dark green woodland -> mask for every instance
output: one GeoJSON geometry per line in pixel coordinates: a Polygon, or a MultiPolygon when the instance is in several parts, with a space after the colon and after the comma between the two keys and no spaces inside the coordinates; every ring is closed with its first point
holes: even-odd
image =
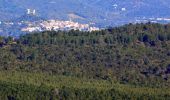
{"type": "Polygon", "coordinates": [[[0,100],[169,100],[170,98],[170,24],[164,24],[166,25],[149,23],[142,24],[128,24],[123,26],[105,29],[100,31],[86,32],[70,30],[72,31],[47,31],[39,33],[33,33],[24,35],[19,38],[15,39],[11,37],[1,37],[0,40],[0,100]]]}

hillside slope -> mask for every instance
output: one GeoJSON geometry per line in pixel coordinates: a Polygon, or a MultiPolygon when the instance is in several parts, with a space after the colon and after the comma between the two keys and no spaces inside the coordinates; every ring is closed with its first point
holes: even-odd
{"type": "Polygon", "coordinates": [[[123,83],[147,86],[154,86],[158,87],[165,86],[169,86],[170,78],[170,62],[169,64],[170,56],[170,47],[170,34],[169,25],[154,24],[149,23],[145,24],[128,25],[116,28],[94,32],[89,33],[89,32],[70,31],[68,32],[46,32],[33,34],[29,34],[21,37],[16,41],[12,41],[11,38],[3,39],[1,40],[2,48],[0,48],[0,70],[17,70],[33,72],[44,72],[56,74],[69,76],[86,77],[91,78],[108,80],[113,79],[123,83]],[[6,41],[5,43],[2,41],[6,41]]]}
{"type": "Polygon", "coordinates": [[[15,100],[15,99],[20,100],[26,99],[57,100],[61,99],[65,100],[82,99],[86,98],[100,100],[123,100],[128,99],[141,100],[145,99],[164,100],[168,100],[170,97],[170,93],[169,89],[170,85],[170,24],[163,25],[159,24],[145,23],[147,24],[130,24],[119,27],[111,28],[99,31],[92,32],[70,31],[62,32],[64,31],[49,31],[24,35],[17,39],[13,39],[12,37],[5,38],[1,37],[0,40],[0,99],[15,100]]]}

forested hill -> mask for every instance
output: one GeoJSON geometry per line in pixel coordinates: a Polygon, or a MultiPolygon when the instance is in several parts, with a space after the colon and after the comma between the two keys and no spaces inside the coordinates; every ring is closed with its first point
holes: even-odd
{"type": "Polygon", "coordinates": [[[138,84],[142,85],[157,86],[169,86],[170,80],[170,25],[165,25],[146,23],[148,24],[139,24],[133,25],[131,24],[120,27],[107,29],[105,30],[94,32],[83,32],[77,31],[61,32],[63,31],[55,32],[46,32],[30,34],[22,36],[18,39],[13,41],[12,38],[2,39],[1,40],[2,47],[0,49],[0,70],[17,70],[35,72],[44,72],[63,75],[70,76],[83,77],[94,78],[98,78],[106,80],[110,79],[114,79],[118,80],[123,83],[138,84]]]}
{"type": "MultiPolygon", "coordinates": [[[[62,75],[68,77],[84,78],[89,79],[102,80],[110,82],[117,82],[121,84],[131,85],[143,87],[162,88],[170,88],[170,24],[165,25],[148,23],[145,24],[130,24],[119,27],[111,28],[104,30],[93,32],[87,32],[73,31],[66,32],[60,31],[56,32],[52,31],[45,31],[47,32],[29,34],[22,36],[18,39],[12,39],[11,37],[5,38],[1,37],[0,42],[1,46],[0,51],[0,71],[12,72],[10,71],[33,73],[45,73],[51,75],[62,75]]],[[[167,99],[170,95],[166,94],[167,99]]],[[[50,82],[50,77],[48,81],[50,82]]]]}
{"type": "Polygon", "coordinates": [[[124,83],[143,84],[151,81],[150,85],[155,83],[156,80],[158,84],[169,83],[170,65],[170,29],[170,25],[151,24],[146,24],[126,25],[121,27],[104,30],[97,32],[81,32],[77,31],[63,32],[47,32],[30,34],[23,36],[14,43],[10,38],[3,40],[1,40],[2,44],[7,40],[7,44],[6,44],[0,48],[1,52],[0,61],[2,71],[3,70],[11,70],[36,71],[41,71],[56,74],[60,74],[65,75],[82,77],[82,76],[94,78],[110,79],[114,78],[124,83]]]}

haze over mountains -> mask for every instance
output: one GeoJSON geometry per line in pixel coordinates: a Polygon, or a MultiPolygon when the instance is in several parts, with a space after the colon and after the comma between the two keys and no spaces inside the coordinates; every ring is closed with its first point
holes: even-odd
{"type": "Polygon", "coordinates": [[[47,19],[54,19],[67,20],[71,17],[69,15],[71,14],[72,19],[76,20],[76,21],[88,23],[89,22],[93,22],[100,25],[104,26],[124,24],[124,23],[133,22],[135,18],[136,19],[140,17],[142,18],[144,17],[148,18],[155,17],[170,17],[170,5],[169,7],[170,1],[168,0],[117,0],[11,0],[0,0],[0,19],[3,20],[8,20],[22,16],[26,11],[26,9],[30,8],[31,9],[35,9],[37,13],[37,15],[47,19]],[[74,17],[77,16],[79,17],[74,17]]]}
{"type": "MultiPolygon", "coordinates": [[[[20,34],[23,34],[22,29],[23,28],[30,29],[31,32],[38,29],[41,30],[43,29],[38,24],[40,24],[43,19],[43,21],[52,20],[67,21],[69,20],[80,23],[79,25],[84,24],[89,24],[89,26],[102,28],[111,27],[117,26],[129,23],[137,23],[146,22],[150,21],[156,23],[169,23],[170,21],[170,1],[168,0],[0,0],[0,35],[5,36],[20,36],[20,34]],[[27,9],[34,10],[35,10],[35,15],[31,16],[28,14],[27,9]],[[37,21],[39,22],[36,26],[37,21]]],[[[65,30],[65,27],[61,28],[65,30]]]]}

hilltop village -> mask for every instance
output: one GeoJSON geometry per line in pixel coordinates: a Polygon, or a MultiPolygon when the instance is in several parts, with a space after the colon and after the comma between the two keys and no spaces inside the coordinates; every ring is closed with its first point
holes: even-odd
{"type": "Polygon", "coordinates": [[[33,22],[28,22],[28,26],[21,29],[21,31],[26,32],[30,32],[41,31],[50,30],[48,31],[52,30],[56,30],[54,31],[61,30],[65,30],[63,31],[67,30],[71,30],[73,29],[73,30],[88,31],[95,31],[100,29],[96,27],[92,27],[88,24],[81,24],[77,22],[70,21],[66,21],[52,20],[48,20],[46,21],[35,22],[31,23],[33,22]]]}

